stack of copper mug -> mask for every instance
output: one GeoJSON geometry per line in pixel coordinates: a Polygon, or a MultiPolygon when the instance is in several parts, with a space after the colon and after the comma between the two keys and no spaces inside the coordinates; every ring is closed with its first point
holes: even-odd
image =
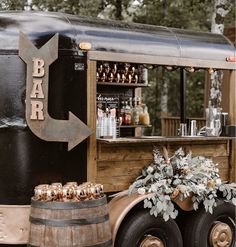
{"type": "Polygon", "coordinates": [[[96,199],[100,198],[104,196],[103,187],[103,185],[94,183],[88,182],[78,185],[77,182],[67,182],[64,186],[60,183],[45,184],[41,184],[35,187],[34,192],[33,200],[42,201],[60,201],[58,202],[76,201],[89,200],[96,199]]]}

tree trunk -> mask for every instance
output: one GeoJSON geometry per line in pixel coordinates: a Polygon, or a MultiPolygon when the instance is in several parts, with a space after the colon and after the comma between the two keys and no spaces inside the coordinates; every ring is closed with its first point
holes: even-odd
{"type": "MultiPolygon", "coordinates": [[[[165,67],[162,67],[162,82],[161,99],[161,116],[167,116],[168,112],[168,79],[166,75],[166,71],[165,67]]],[[[165,0],[163,2],[163,19],[165,19],[168,14],[168,10],[167,1],[165,0]]]]}
{"type": "Polygon", "coordinates": [[[168,110],[168,79],[166,75],[166,70],[163,66],[162,69],[162,82],[161,99],[161,115],[163,116],[167,116],[168,110]]]}
{"type": "Polygon", "coordinates": [[[216,33],[223,34],[224,30],[224,20],[225,16],[229,13],[232,8],[232,4],[230,0],[214,0],[214,9],[213,13],[212,18],[211,32],[216,33]]]}
{"type": "MultiPolygon", "coordinates": [[[[224,20],[225,16],[229,13],[232,7],[231,1],[229,0],[214,0],[214,8],[212,18],[211,32],[216,33],[223,34],[224,30],[224,20]]],[[[223,77],[223,72],[221,71],[216,71],[211,74],[210,79],[210,83],[209,102],[209,106],[220,108],[221,104],[222,96],[221,89],[221,85],[223,77]]]]}
{"type": "Polygon", "coordinates": [[[123,19],[122,16],[122,0],[116,0],[115,3],[115,19],[118,20],[122,20],[123,19]]]}

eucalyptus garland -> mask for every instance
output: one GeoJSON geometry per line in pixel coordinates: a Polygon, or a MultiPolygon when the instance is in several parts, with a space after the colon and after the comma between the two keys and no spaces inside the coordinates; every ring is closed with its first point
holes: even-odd
{"type": "Polygon", "coordinates": [[[192,157],[192,153],[190,151],[186,156],[182,148],[178,149],[170,159],[165,148],[163,150],[163,154],[161,154],[158,148],[154,148],[153,153],[154,158],[152,163],[142,170],[142,175],[137,178],[129,188],[129,194],[136,192],[140,194],[148,193],[148,197],[144,201],[144,208],[150,208],[150,214],[156,216],[161,215],[167,222],[170,218],[174,219],[178,216],[178,212],[174,205],[173,200],[177,199],[182,201],[190,197],[192,200],[194,210],[198,210],[199,204],[203,203],[206,212],[213,213],[213,209],[216,205],[216,200],[220,193],[226,201],[230,201],[236,206],[236,183],[227,184],[226,182],[222,182],[219,175],[219,170],[214,162],[210,159],[202,156],[192,157]]]}

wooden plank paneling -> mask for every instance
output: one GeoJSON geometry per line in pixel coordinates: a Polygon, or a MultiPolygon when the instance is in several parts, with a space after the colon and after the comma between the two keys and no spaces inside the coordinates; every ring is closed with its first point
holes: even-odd
{"type": "Polygon", "coordinates": [[[87,115],[87,122],[88,126],[95,132],[88,138],[87,145],[87,181],[91,181],[91,182],[95,181],[95,180],[97,176],[96,157],[97,153],[96,146],[97,148],[96,141],[96,62],[92,61],[93,62],[89,61],[88,63],[87,76],[88,77],[87,84],[87,110],[88,108],[87,115]]]}
{"type": "Polygon", "coordinates": [[[124,161],[133,160],[148,159],[152,158],[152,155],[153,145],[148,144],[146,145],[134,145],[130,144],[132,145],[101,145],[99,149],[98,156],[98,160],[100,161],[104,160],[105,161],[124,161]]]}
{"type": "Polygon", "coordinates": [[[192,151],[194,155],[199,155],[207,157],[225,156],[229,155],[228,154],[227,144],[214,144],[212,145],[190,145],[189,147],[192,151]]]}
{"type": "Polygon", "coordinates": [[[232,140],[231,152],[230,161],[229,174],[229,178],[230,182],[236,182],[236,140],[234,140],[233,142],[232,140]]]}
{"type": "MultiPolygon", "coordinates": [[[[153,149],[153,143],[142,143],[113,145],[109,144],[99,143],[97,169],[97,177],[96,182],[103,183],[105,192],[112,192],[127,189],[132,182],[140,175],[143,168],[152,162],[153,157],[152,153],[153,149]]],[[[221,179],[225,181],[229,179],[229,150],[228,141],[221,141],[213,143],[207,143],[202,141],[198,143],[180,143],[182,142],[167,144],[169,156],[173,155],[176,150],[181,146],[186,151],[192,150],[193,156],[204,156],[210,158],[212,158],[215,163],[218,163],[221,179]]],[[[159,146],[159,147],[161,151],[161,146],[159,146]]]]}
{"type": "Polygon", "coordinates": [[[151,158],[150,160],[146,160],[123,162],[117,162],[113,161],[109,162],[110,161],[104,162],[98,162],[97,166],[98,168],[98,176],[101,177],[114,176],[112,177],[121,176],[129,176],[134,174],[136,175],[140,175],[140,173],[141,169],[148,165],[152,162],[151,158]]]}
{"type": "Polygon", "coordinates": [[[229,156],[220,156],[216,157],[212,157],[212,159],[214,162],[214,163],[218,164],[217,166],[219,169],[219,173],[222,180],[223,181],[228,181],[229,179],[229,156]]]}
{"type": "Polygon", "coordinates": [[[106,192],[115,192],[125,190],[129,188],[129,185],[131,185],[133,181],[134,181],[136,177],[132,176],[123,176],[119,177],[109,177],[106,179],[99,177],[97,178],[96,182],[99,183],[103,184],[105,193],[106,192]]]}

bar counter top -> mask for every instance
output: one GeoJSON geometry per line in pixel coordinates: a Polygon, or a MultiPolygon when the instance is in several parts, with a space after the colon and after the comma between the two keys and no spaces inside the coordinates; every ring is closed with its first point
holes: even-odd
{"type": "Polygon", "coordinates": [[[235,139],[236,141],[236,137],[232,137],[222,136],[216,137],[196,136],[186,136],[182,137],[176,136],[170,136],[166,137],[162,136],[142,136],[140,137],[125,137],[113,139],[98,138],[97,140],[99,143],[114,144],[134,143],[159,143],[178,142],[204,142],[213,141],[217,142],[230,140],[235,139]]]}

